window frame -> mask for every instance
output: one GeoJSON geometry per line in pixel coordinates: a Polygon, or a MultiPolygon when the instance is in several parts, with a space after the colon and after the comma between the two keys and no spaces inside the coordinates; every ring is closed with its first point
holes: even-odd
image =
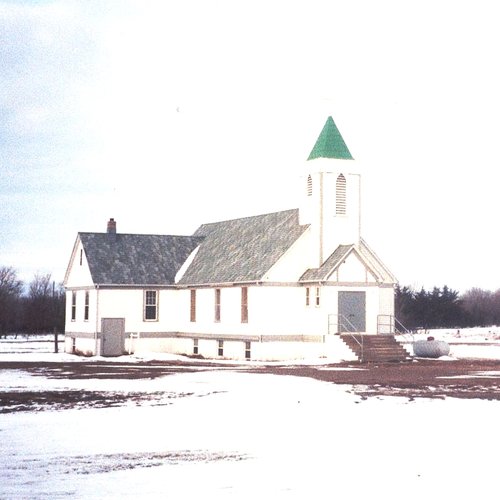
{"type": "Polygon", "coordinates": [[[85,291],[84,308],[84,321],[89,321],[90,300],[90,294],[88,290],[85,291]]]}
{"type": "Polygon", "coordinates": [[[76,321],[77,303],[77,293],[74,289],[71,293],[72,293],[71,304],[71,321],[76,321]]]}
{"type": "Polygon", "coordinates": [[[190,292],[190,322],[192,323],[196,322],[196,289],[191,289],[190,292]]]}
{"type": "Polygon", "coordinates": [[[154,289],[144,289],[143,304],[143,321],[148,322],[154,322],[159,320],[159,291],[154,289]],[[154,311],[154,317],[148,317],[149,314],[148,311],[154,311]],[[154,303],[150,303],[150,298],[154,296],[154,303]]]}
{"type": "Polygon", "coordinates": [[[214,322],[219,323],[221,320],[221,289],[217,287],[214,291],[214,322]]]}
{"type": "Polygon", "coordinates": [[[347,213],[347,181],[345,176],[341,173],[337,176],[336,183],[335,211],[336,216],[345,216],[347,213]]]}
{"type": "Polygon", "coordinates": [[[241,287],[241,323],[248,323],[248,287],[241,287]]]}

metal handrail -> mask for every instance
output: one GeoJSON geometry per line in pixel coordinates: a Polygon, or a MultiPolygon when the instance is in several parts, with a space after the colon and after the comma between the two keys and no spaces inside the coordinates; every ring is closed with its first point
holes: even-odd
{"type": "Polygon", "coordinates": [[[405,336],[409,336],[410,338],[410,343],[414,345],[415,339],[414,332],[405,327],[396,317],[395,320],[395,324],[401,328],[401,330],[396,330],[399,334],[405,336]]]}
{"type": "Polygon", "coordinates": [[[377,334],[384,334],[395,335],[397,334],[406,337],[410,337],[407,342],[414,343],[414,333],[410,330],[400,321],[393,315],[378,315],[377,322],[377,334]],[[384,329],[381,327],[387,327],[388,331],[381,331],[384,329]]]}

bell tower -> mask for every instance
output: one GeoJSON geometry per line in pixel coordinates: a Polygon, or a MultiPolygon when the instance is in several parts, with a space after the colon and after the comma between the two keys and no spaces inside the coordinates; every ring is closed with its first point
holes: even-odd
{"type": "Polygon", "coordinates": [[[301,224],[309,224],[313,243],[313,267],[320,267],[336,249],[339,245],[354,244],[359,244],[360,236],[360,174],[356,171],[355,162],[340,133],[332,117],[329,116],[306,162],[306,173],[302,180],[303,185],[299,215],[301,224]]]}

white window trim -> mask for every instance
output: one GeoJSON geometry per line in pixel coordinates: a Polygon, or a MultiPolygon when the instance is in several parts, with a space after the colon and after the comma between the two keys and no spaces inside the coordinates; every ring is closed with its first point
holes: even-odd
{"type": "Polygon", "coordinates": [[[315,307],[321,307],[321,287],[317,286],[315,289],[314,303],[315,307]]]}
{"type": "Polygon", "coordinates": [[[159,291],[154,289],[148,289],[144,290],[143,301],[143,322],[157,322],[159,319],[159,291]],[[152,308],[153,304],[148,304],[147,301],[148,292],[155,292],[155,305],[154,303],[155,311],[155,318],[146,318],[146,311],[148,306],[152,308]]]}
{"type": "Polygon", "coordinates": [[[72,291],[71,294],[72,294],[71,305],[71,321],[74,322],[76,321],[77,309],[77,293],[76,291],[72,291]]]}
{"type": "Polygon", "coordinates": [[[90,313],[90,293],[89,291],[85,291],[84,302],[84,321],[88,322],[89,321],[90,313]]]}

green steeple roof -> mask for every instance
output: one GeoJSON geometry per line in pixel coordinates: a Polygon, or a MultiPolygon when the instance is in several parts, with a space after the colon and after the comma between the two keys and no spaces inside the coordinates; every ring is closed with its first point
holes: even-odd
{"type": "Polygon", "coordinates": [[[329,116],[312,150],[308,158],[308,160],[319,158],[346,159],[353,159],[332,117],[329,116]]]}

